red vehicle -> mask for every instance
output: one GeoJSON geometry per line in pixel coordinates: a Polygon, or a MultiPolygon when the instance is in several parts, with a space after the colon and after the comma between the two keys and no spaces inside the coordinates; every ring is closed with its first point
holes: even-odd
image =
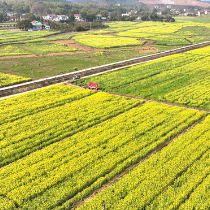
{"type": "Polygon", "coordinates": [[[91,89],[95,89],[98,90],[98,86],[97,82],[94,83],[90,82],[87,86],[87,88],[91,89]]]}

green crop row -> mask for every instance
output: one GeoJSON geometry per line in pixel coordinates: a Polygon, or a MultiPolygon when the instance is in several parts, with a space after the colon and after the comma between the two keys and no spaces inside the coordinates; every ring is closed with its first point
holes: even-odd
{"type": "Polygon", "coordinates": [[[41,42],[37,42],[35,43],[20,44],[6,45],[0,46],[0,56],[10,56],[15,55],[34,54],[45,54],[55,52],[70,52],[78,50],[75,48],[70,48],[68,47],[64,44],[55,43],[41,42]]]}
{"type": "Polygon", "coordinates": [[[84,94],[82,89],[81,99],[77,100],[78,96],[77,94],[73,96],[73,101],[66,101],[58,106],[49,106],[48,109],[33,113],[33,109],[30,110],[26,116],[1,125],[1,135],[0,148],[1,150],[0,165],[4,165],[16,160],[28,154],[52,143],[58,141],[79,131],[87,128],[99,122],[103,121],[120,113],[138,104],[140,102],[120,97],[113,96],[105,93],[98,93],[82,98],[84,94]]]}
{"type": "Polygon", "coordinates": [[[210,144],[209,133],[210,117],[207,117],[205,121],[197,125],[190,131],[182,135],[155,155],[138,166],[133,171],[126,175],[120,180],[97,195],[78,209],[100,209],[102,205],[102,200],[104,200],[106,204],[106,209],[180,209],[205,209],[209,209],[210,205],[208,200],[209,192],[209,183],[210,167],[209,163],[210,151],[209,153],[210,144]]]}
{"type": "Polygon", "coordinates": [[[99,88],[104,90],[146,98],[173,102],[203,108],[209,108],[208,101],[209,81],[208,77],[210,76],[210,60],[209,53],[210,47],[207,47],[180,54],[170,56],[125,69],[102,75],[85,79],[81,81],[83,85],[87,85],[90,81],[99,83],[99,88]]]}
{"type": "Polygon", "coordinates": [[[72,38],[72,39],[81,44],[97,48],[102,48],[119,47],[135,45],[141,45],[145,42],[144,41],[140,41],[134,38],[119,37],[106,35],[77,35],[72,38]]]}
{"type": "Polygon", "coordinates": [[[50,108],[56,107],[66,104],[64,103],[69,103],[75,100],[78,100],[82,98],[90,95],[96,93],[96,92],[85,89],[80,89],[68,86],[63,84],[58,84],[60,85],[55,85],[26,93],[9,98],[5,100],[0,100],[0,125],[17,120],[26,116],[40,112],[46,110],[50,108]]]}
{"type": "Polygon", "coordinates": [[[80,81],[78,81],[84,85],[87,85],[90,81],[94,82],[98,82],[99,88],[105,90],[109,90],[113,91],[117,90],[121,87],[128,85],[131,83],[132,84],[137,81],[149,78],[158,74],[162,72],[166,72],[175,68],[181,67],[181,66],[189,64],[204,58],[208,55],[188,55],[188,56],[180,54],[176,55],[169,56],[156,60],[152,61],[139,65],[131,67],[118,71],[106,74],[99,76],[88,78],[80,81]]]}
{"type": "Polygon", "coordinates": [[[51,34],[55,33],[57,32],[40,31],[34,32],[18,31],[11,31],[1,30],[0,33],[0,43],[12,42],[17,41],[21,41],[37,38],[45,36],[51,34]]]}
{"type": "Polygon", "coordinates": [[[168,101],[179,104],[183,104],[188,106],[197,107],[208,109],[210,109],[210,102],[209,104],[210,96],[209,92],[210,90],[210,78],[209,76],[205,78],[204,78],[184,87],[169,93],[161,97],[162,100],[168,101]]]}
{"type": "Polygon", "coordinates": [[[30,79],[32,78],[27,78],[20,76],[8,74],[0,73],[0,87],[8,86],[11,85],[24,82],[32,80],[30,79]]]}

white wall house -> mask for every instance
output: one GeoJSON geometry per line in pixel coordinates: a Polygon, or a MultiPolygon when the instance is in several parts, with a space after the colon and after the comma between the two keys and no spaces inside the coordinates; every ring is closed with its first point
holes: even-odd
{"type": "Polygon", "coordinates": [[[42,16],[43,20],[46,21],[54,21],[58,22],[62,20],[64,20],[64,21],[68,19],[68,16],[64,15],[49,14],[45,16],[42,16]]]}
{"type": "Polygon", "coordinates": [[[122,17],[129,17],[130,15],[131,14],[126,12],[125,14],[122,14],[122,17]]]}
{"type": "Polygon", "coordinates": [[[60,21],[64,21],[68,20],[68,16],[64,15],[57,15],[58,20],[60,21]]]}
{"type": "Polygon", "coordinates": [[[80,14],[74,14],[74,17],[75,21],[83,21],[83,20],[80,14]]]}

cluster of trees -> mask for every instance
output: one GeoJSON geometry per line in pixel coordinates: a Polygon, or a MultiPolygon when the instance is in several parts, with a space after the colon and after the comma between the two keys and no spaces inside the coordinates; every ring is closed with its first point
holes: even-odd
{"type": "Polygon", "coordinates": [[[162,21],[169,22],[175,22],[175,20],[172,16],[168,15],[168,13],[165,14],[167,15],[157,15],[157,11],[155,8],[151,14],[146,14],[143,16],[142,16],[141,20],[144,21],[159,21],[164,22],[162,21]]]}
{"type": "Polygon", "coordinates": [[[11,11],[15,12],[19,14],[23,14],[30,13],[35,14],[41,16],[41,15],[52,14],[52,13],[57,14],[61,14],[66,15],[71,17],[73,13],[74,14],[83,13],[87,18],[94,19],[90,16],[94,16],[98,13],[105,13],[106,16],[106,7],[100,7],[95,4],[85,4],[87,5],[73,3],[69,2],[59,2],[59,0],[51,0],[49,1],[45,0],[41,1],[33,0],[19,0],[21,1],[13,0],[8,0],[6,1],[0,2],[0,7],[2,11],[11,11]]]}
{"type": "Polygon", "coordinates": [[[86,22],[73,22],[66,24],[57,23],[52,21],[50,21],[49,20],[48,25],[50,25],[51,29],[60,30],[61,32],[74,31],[86,31],[92,29],[96,29],[105,28],[109,26],[105,25],[101,22],[100,21],[91,23],[90,21],[90,23],[86,22]]]}
{"type": "Polygon", "coordinates": [[[7,16],[3,13],[0,12],[0,22],[7,21],[7,16]]]}
{"type": "Polygon", "coordinates": [[[30,20],[26,19],[21,21],[20,20],[17,24],[17,27],[22,30],[29,30],[27,29],[32,28],[32,24],[30,20]]]}
{"type": "Polygon", "coordinates": [[[133,9],[139,11],[149,9],[141,5],[135,6],[126,7],[121,5],[115,4],[115,2],[107,0],[108,1],[104,4],[97,2],[88,3],[84,4],[77,4],[62,0],[8,0],[6,1],[0,2],[0,8],[5,11],[12,11],[18,14],[24,14],[29,13],[36,14],[36,16],[40,16],[48,14],[57,14],[67,15],[70,21],[74,21],[74,14],[81,14],[83,18],[88,21],[92,21],[96,19],[96,14],[101,14],[102,16],[107,18],[109,13],[110,17],[110,20],[114,21],[125,20],[133,20],[128,17],[122,17],[122,14],[133,9]]]}
{"type": "MultiPolygon", "coordinates": [[[[101,22],[100,21],[91,23],[85,22],[76,22],[64,23],[66,24],[58,23],[53,21],[49,21],[48,20],[47,25],[49,25],[51,29],[58,30],[62,32],[71,31],[86,31],[92,29],[105,28],[109,26],[105,25],[101,22]]],[[[28,30],[28,29],[33,27],[31,21],[32,20],[26,19],[21,21],[20,20],[17,24],[17,27],[22,30],[28,30]]]]}
{"type": "MultiPolygon", "coordinates": [[[[106,18],[112,21],[123,21],[127,20],[130,21],[134,20],[137,16],[141,16],[143,21],[165,21],[172,22],[176,20],[169,15],[169,11],[167,8],[162,14],[164,15],[157,15],[157,11],[154,9],[152,13],[148,13],[149,9],[144,5],[140,4],[138,5],[133,5],[129,7],[124,7],[113,2],[107,0],[105,5],[98,2],[85,4],[79,4],[73,3],[63,0],[9,0],[5,1],[0,1],[0,8],[4,11],[12,11],[18,14],[26,14],[25,19],[30,20],[30,21],[35,20],[42,21],[42,15],[51,14],[53,13],[59,15],[59,14],[66,15],[70,18],[66,22],[69,26],[74,20],[74,14],[81,14],[82,18],[89,22],[94,22],[97,18],[97,14],[101,14],[101,16],[106,18]],[[121,16],[128,11],[132,11],[132,10],[136,12],[130,17],[121,16]]],[[[5,16],[0,13],[0,22],[5,21],[5,16]]],[[[61,25],[52,22],[53,27],[61,27],[61,25]]],[[[65,28],[68,26],[64,25],[63,28],[65,28]]]]}

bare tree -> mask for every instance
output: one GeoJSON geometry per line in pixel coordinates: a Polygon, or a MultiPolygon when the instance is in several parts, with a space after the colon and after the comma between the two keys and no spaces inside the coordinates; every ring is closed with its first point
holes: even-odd
{"type": "Polygon", "coordinates": [[[35,3],[32,7],[31,9],[31,13],[33,14],[37,14],[41,15],[45,14],[47,9],[46,8],[45,6],[39,3],[35,3]]]}

